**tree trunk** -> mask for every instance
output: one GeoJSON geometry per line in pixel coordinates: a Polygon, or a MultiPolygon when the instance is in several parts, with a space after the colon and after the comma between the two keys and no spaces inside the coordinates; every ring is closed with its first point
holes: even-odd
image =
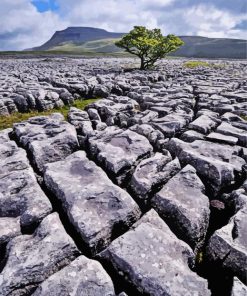
{"type": "Polygon", "coordinates": [[[140,69],[143,70],[145,69],[144,57],[140,57],[141,60],[141,64],[140,69]]]}

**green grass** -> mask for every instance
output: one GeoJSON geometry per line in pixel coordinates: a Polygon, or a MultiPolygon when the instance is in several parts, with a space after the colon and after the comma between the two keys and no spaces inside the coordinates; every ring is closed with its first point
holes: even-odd
{"type": "Polygon", "coordinates": [[[76,44],[67,42],[68,43],[61,44],[50,49],[47,51],[61,51],[65,52],[84,53],[106,53],[110,54],[115,53],[119,53],[119,52],[123,53],[123,50],[122,50],[115,46],[115,42],[119,39],[112,39],[108,38],[110,39],[103,39],[85,42],[80,44],[76,44]]]}
{"type": "Polygon", "coordinates": [[[247,121],[247,116],[241,115],[243,116],[239,116],[246,121],[247,121]]]}
{"type": "Polygon", "coordinates": [[[12,115],[4,116],[0,116],[0,130],[6,129],[7,128],[11,128],[13,125],[15,123],[27,120],[31,117],[38,116],[45,116],[50,115],[57,112],[62,113],[66,120],[70,107],[72,106],[82,110],[88,105],[96,101],[98,99],[90,99],[84,100],[76,99],[73,104],[64,106],[60,108],[57,108],[50,110],[40,112],[36,111],[32,111],[25,113],[21,113],[17,112],[10,114],[12,115]]]}
{"type": "Polygon", "coordinates": [[[187,62],[186,62],[182,65],[185,67],[190,68],[205,67],[212,67],[212,64],[208,63],[209,62],[199,61],[189,61],[187,62]]]}
{"type": "Polygon", "coordinates": [[[188,61],[183,64],[183,66],[187,68],[191,68],[204,67],[218,68],[222,68],[225,66],[222,64],[218,64],[210,63],[203,61],[188,61]]]}

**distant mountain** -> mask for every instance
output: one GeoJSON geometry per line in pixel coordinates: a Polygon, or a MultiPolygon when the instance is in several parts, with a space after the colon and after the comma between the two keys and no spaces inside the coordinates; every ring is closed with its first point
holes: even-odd
{"type": "Polygon", "coordinates": [[[120,37],[124,35],[124,33],[117,33],[109,32],[103,29],[94,28],[88,27],[68,27],[67,29],[60,31],[56,31],[54,35],[44,44],[38,47],[32,48],[32,50],[39,50],[37,51],[49,50],[53,49],[55,47],[61,46],[67,43],[76,45],[80,45],[86,42],[87,42],[104,39],[113,39],[122,38],[120,37]]]}
{"type": "Polygon", "coordinates": [[[179,36],[186,44],[176,51],[175,55],[180,56],[186,57],[207,58],[224,58],[247,59],[247,40],[234,39],[222,38],[209,38],[197,36],[179,36]]]}
{"type": "MultiPolygon", "coordinates": [[[[125,33],[119,33],[109,32],[102,29],[87,27],[69,27],[66,29],[61,31],[57,31],[46,43],[38,47],[32,48],[33,51],[49,51],[53,50],[78,53],[109,53],[123,52],[118,48],[113,44],[116,40],[122,37],[125,33]]],[[[196,36],[179,36],[186,44],[173,54],[172,55],[184,57],[205,58],[224,58],[247,59],[247,40],[220,38],[211,38],[196,36]]]]}

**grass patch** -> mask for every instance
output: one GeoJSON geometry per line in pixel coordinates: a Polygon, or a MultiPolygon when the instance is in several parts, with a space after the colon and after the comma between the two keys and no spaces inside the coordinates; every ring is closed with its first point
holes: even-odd
{"type": "Polygon", "coordinates": [[[241,115],[243,116],[239,116],[246,121],[247,121],[247,116],[241,115]]]}
{"type": "Polygon", "coordinates": [[[184,67],[189,68],[205,67],[218,68],[223,68],[224,66],[225,65],[219,64],[210,63],[203,61],[188,61],[183,64],[184,67]]]}
{"type": "Polygon", "coordinates": [[[62,113],[66,120],[70,107],[73,107],[72,106],[82,110],[88,105],[96,101],[98,99],[91,99],[83,100],[77,99],[71,105],[67,105],[62,107],[40,112],[38,111],[32,111],[25,113],[16,112],[6,116],[0,116],[0,130],[2,130],[8,128],[12,128],[13,124],[19,122],[27,120],[32,117],[37,116],[45,116],[50,115],[57,112],[62,113]]]}
{"type": "Polygon", "coordinates": [[[209,62],[199,61],[189,61],[187,62],[186,62],[182,65],[185,67],[190,68],[205,67],[212,67],[212,64],[208,63],[209,62]]]}

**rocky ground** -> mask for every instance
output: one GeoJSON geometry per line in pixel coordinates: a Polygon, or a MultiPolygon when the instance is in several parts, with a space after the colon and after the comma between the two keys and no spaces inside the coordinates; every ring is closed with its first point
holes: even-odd
{"type": "Polygon", "coordinates": [[[161,62],[156,70],[145,72],[127,70],[135,65],[136,59],[92,59],[46,58],[42,59],[0,59],[0,114],[4,116],[16,111],[25,112],[35,109],[42,111],[68,104],[77,98],[101,97],[84,111],[74,108],[70,109],[67,123],[61,114],[34,117],[0,133],[0,296],[34,295],[38,296],[141,295],[202,296],[206,295],[227,296],[244,296],[247,292],[247,234],[247,121],[247,61],[214,61],[215,67],[190,69],[183,67],[183,60],[170,60],[161,62]]]}

